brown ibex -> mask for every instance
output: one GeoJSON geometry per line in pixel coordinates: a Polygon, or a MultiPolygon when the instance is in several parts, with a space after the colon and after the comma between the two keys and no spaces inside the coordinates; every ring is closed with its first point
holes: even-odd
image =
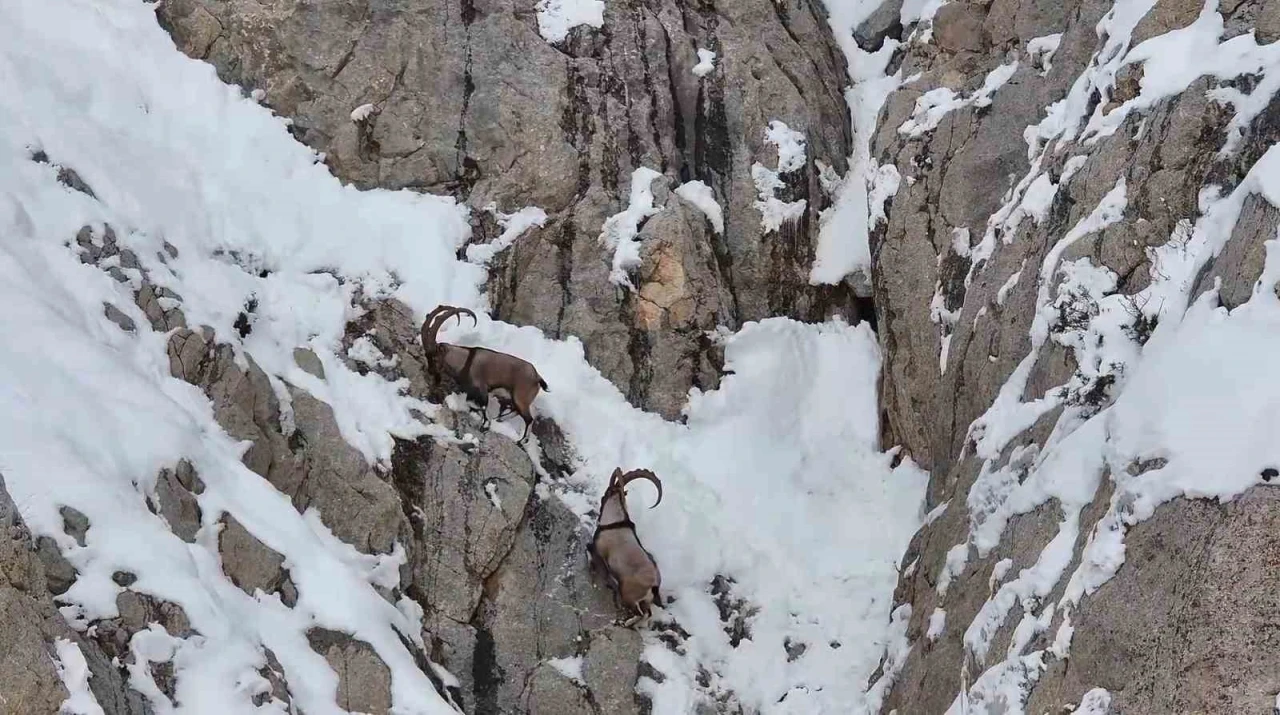
{"type": "Polygon", "coordinates": [[[658,497],[651,509],[661,503],[663,491],[662,483],[653,472],[644,469],[632,470],[624,475],[621,469],[614,469],[609,485],[601,499],[598,521],[589,549],[593,564],[598,567],[602,566],[621,605],[635,614],[622,625],[629,627],[650,616],[652,603],[661,603],[660,593],[661,575],[655,560],[641,543],[627,509],[625,487],[631,480],[644,479],[651,481],[658,488],[658,497]]]}
{"type": "Polygon", "coordinates": [[[475,324],[478,319],[471,310],[441,304],[428,314],[421,329],[421,340],[430,366],[437,376],[447,373],[456,380],[469,399],[480,405],[484,428],[488,425],[487,408],[490,390],[504,389],[510,396],[510,403],[499,400],[502,407],[498,419],[513,411],[522,417],[525,427],[521,442],[526,438],[533,419],[531,405],[541,390],[550,389],[532,364],[515,356],[481,347],[467,347],[437,342],[437,335],[444,322],[453,317],[470,316],[475,324]]]}

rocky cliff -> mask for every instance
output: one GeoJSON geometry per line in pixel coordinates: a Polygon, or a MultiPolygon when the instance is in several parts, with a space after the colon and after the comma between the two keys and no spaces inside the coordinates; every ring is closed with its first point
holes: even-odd
{"type": "MultiPolygon", "coordinates": [[[[871,155],[901,172],[901,183],[873,240],[875,297],[886,358],[882,379],[884,437],[932,469],[929,504],[940,509],[910,547],[897,595],[910,647],[886,665],[901,669],[884,709],[914,712],[1055,712],[1067,704],[1081,712],[1133,713],[1269,711],[1279,690],[1266,615],[1274,606],[1275,494],[1266,487],[1267,459],[1237,465],[1230,449],[1216,449],[1221,472],[1180,466],[1176,443],[1130,456],[1122,417],[1133,404],[1147,421],[1163,410],[1211,410],[1204,399],[1138,404],[1146,354],[1194,350],[1199,340],[1176,333],[1190,300],[1232,310],[1272,287],[1262,278],[1267,242],[1275,238],[1279,214],[1257,179],[1272,170],[1261,160],[1277,140],[1277,102],[1260,77],[1275,77],[1273,61],[1220,62],[1221,52],[1273,56],[1280,15],[1275,3],[1162,0],[1155,2],[997,0],[944,3],[931,19],[891,29],[870,19],[859,34],[865,44],[902,40],[893,63],[903,81],[882,109],[871,155]],[[1171,488],[1153,497],[1143,479],[1161,480],[1177,467],[1201,487],[1171,488]],[[1171,500],[1183,495],[1234,498],[1230,503],[1171,500]],[[1232,197],[1221,218],[1211,224],[1218,196],[1232,197]],[[1102,561],[1100,546],[1111,537],[1123,543],[1102,561]],[[1212,486],[1232,477],[1243,482],[1230,490],[1212,486]]],[[[1216,372],[1241,370],[1224,357],[1185,377],[1213,395],[1216,372]]],[[[1165,379],[1168,395],[1198,389],[1165,379]]]]}

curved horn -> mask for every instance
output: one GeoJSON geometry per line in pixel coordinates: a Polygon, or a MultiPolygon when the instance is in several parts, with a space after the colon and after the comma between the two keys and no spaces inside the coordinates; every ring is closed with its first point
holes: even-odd
{"type": "Polygon", "coordinates": [[[636,479],[645,479],[652,482],[656,487],[658,491],[658,496],[657,500],[650,508],[654,508],[661,503],[663,496],[663,486],[660,480],[652,471],[645,469],[637,469],[627,473],[620,482],[618,486],[623,487],[630,482],[636,479]]]}
{"type": "Polygon", "coordinates": [[[429,353],[433,353],[438,347],[437,337],[439,330],[448,319],[461,313],[469,314],[476,322],[475,315],[469,310],[452,306],[440,305],[428,315],[421,332],[421,336],[424,348],[429,353]]]}
{"type": "Polygon", "coordinates": [[[474,327],[478,325],[478,320],[474,312],[468,309],[462,308],[455,308],[451,315],[458,317],[459,325],[461,322],[461,315],[466,315],[472,318],[474,327]]]}

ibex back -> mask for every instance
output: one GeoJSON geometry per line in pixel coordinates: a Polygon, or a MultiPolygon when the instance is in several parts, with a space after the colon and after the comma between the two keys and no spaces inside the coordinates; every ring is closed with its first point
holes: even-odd
{"type": "Polygon", "coordinates": [[[663,489],[661,481],[650,470],[634,470],[625,474],[619,469],[615,469],[601,501],[598,522],[590,547],[593,563],[603,566],[622,606],[634,615],[623,624],[629,627],[650,616],[652,603],[661,602],[660,592],[661,576],[655,560],[641,544],[627,510],[625,488],[628,483],[636,478],[650,480],[658,488],[658,499],[651,508],[656,507],[662,500],[663,489]]]}

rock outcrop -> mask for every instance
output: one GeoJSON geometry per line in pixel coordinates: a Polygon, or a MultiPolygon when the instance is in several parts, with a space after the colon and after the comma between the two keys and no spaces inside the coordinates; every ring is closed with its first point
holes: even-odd
{"type": "MultiPolygon", "coordinates": [[[[857,34],[870,43],[893,31],[905,42],[894,61],[904,77],[920,76],[891,94],[882,112],[871,155],[901,171],[902,182],[872,243],[876,305],[885,358],[882,386],[884,442],[899,445],[932,472],[928,505],[947,509],[918,535],[906,557],[896,600],[910,604],[909,652],[883,712],[941,712],[1009,649],[1028,653],[1050,647],[1062,621],[1060,613],[1030,644],[1014,645],[1018,621],[1062,597],[1066,578],[1043,597],[1017,602],[992,640],[985,663],[961,642],[966,629],[1000,583],[1036,563],[1064,517],[1055,500],[1009,521],[998,546],[984,555],[964,545],[985,514],[972,512],[972,489],[983,465],[970,430],[1032,349],[1030,333],[1045,256],[1123,180],[1128,205],[1114,223],[1066,248],[1061,261],[1084,259],[1115,274],[1114,294],[1138,295],[1151,281],[1151,250],[1173,240],[1198,217],[1201,188],[1214,185],[1229,193],[1280,135],[1274,98],[1243,130],[1239,151],[1220,156],[1233,110],[1207,93],[1220,83],[1208,77],[1127,117],[1114,134],[1087,140],[1072,133],[1042,154],[1016,138],[1045,119],[1047,108],[1065,97],[1110,37],[1096,29],[1114,4],[1101,0],[1000,0],[946,3],[931,23],[932,39],[922,39],[926,25],[895,29],[875,16],[857,34]],[[926,92],[947,87],[957,97],[971,97],[996,69],[1017,60],[1016,70],[990,98],[951,110],[931,130],[913,133],[903,127],[926,92]],[[1040,215],[1006,223],[1012,187],[1038,170],[1060,187],[1040,215]],[[925,636],[936,608],[945,611],[946,627],[936,639],[925,636]],[[1050,57],[1031,44],[1061,34],[1050,57]],[[998,223],[990,255],[983,254],[980,239],[998,223]],[[967,566],[949,569],[965,554],[967,566]]],[[[1274,707],[1277,661],[1268,645],[1275,636],[1257,626],[1274,605],[1275,580],[1266,564],[1275,548],[1261,533],[1274,519],[1273,493],[1257,486],[1232,505],[1174,501],[1128,532],[1124,567],[1074,612],[1069,661],[1047,661],[1043,674],[1032,667],[1019,687],[1033,686],[1025,712],[1055,711],[1099,686],[1111,692],[1113,713],[1262,711],[1274,707]]],[[[1025,464],[1019,482],[1055,430],[1073,430],[1062,409],[1087,417],[1112,403],[1111,380],[1085,380],[1074,350],[1051,338],[1039,350],[1020,399],[1028,402],[1072,381],[1084,386],[1010,442],[994,466],[1025,464]]],[[[1260,196],[1250,197],[1227,245],[1198,278],[1196,296],[1221,279],[1221,303],[1230,309],[1248,299],[1263,267],[1263,242],[1275,238],[1280,213],[1260,196]]],[[[1161,0],[1135,25],[1128,47],[1194,22],[1206,4],[1196,1],[1161,0]]],[[[1227,38],[1255,29],[1258,42],[1275,42],[1275,4],[1246,1],[1220,3],[1227,38]]],[[[1122,67],[1110,93],[1094,92],[1087,107],[1110,111],[1140,92],[1141,65],[1122,67]]],[[[1070,574],[1090,533],[1112,500],[1108,477],[1082,514],[1070,574]]],[[[1249,77],[1221,79],[1250,92],[1249,77]]],[[[1152,326],[1132,325],[1139,344],[1152,326]]]]}
{"type": "MultiPolygon", "coordinates": [[[[151,710],[138,693],[126,687],[127,676],[112,666],[110,652],[99,647],[98,643],[71,630],[53,602],[52,591],[58,587],[46,577],[46,562],[61,559],[55,548],[47,547],[39,551],[7,491],[0,474],[0,624],[0,648],[5,655],[0,664],[0,714],[57,713],[69,694],[60,675],[60,664],[54,642],[67,641],[80,651],[90,672],[89,687],[107,715],[149,715],[151,710]]],[[[74,575],[74,570],[62,560],[60,566],[74,575]]],[[[128,617],[122,607],[122,619],[128,617]]]]}

